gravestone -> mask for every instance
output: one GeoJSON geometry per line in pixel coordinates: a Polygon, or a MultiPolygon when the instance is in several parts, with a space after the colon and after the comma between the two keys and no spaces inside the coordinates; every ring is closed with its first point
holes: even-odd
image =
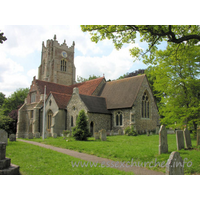
{"type": "Polygon", "coordinates": [[[28,133],[28,139],[33,139],[33,133],[28,133]]]}
{"type": "Polygon", "coordinates": [[[37,131],[34,135],[35,138],[40,138],[40,133],[38,132],[37,131]]]}
{"type": "Polygon", "coordinates": [[[94,139],[97,140],[99,139],[99,134],[100,133],[96,132],[94,134],[94,139]]]}
{"type": "Polygon", "coordinates": [[[103,129],[101,130],[100,131],[100,137],[101,141],[106,141],[106,131],[107,130],[103,129]]]}
{"type": "Polygon", "coordinates": [[[53,133],[53,138],[57,138],[57,133],[53,133]]]}
{"type": "Polygon", "coordinates": [[[184,175],[184,168],[183,161],[179,153],[180,152],[175,152],[175,151],[171,153],[166,165],[166,174],[169,175],[184,175]]]}
{"type": "Polygon", "coordinates": [[[114,131],[112,130],[111,129],[110,135],[113,136],[114,135],[114,131]]]}
{"type": "Polygon", "coordinates": [[[16,137],[19,138],[23,138],[24,136],[24,134],[20,132],[16,134],[16,137]]]}
{"type": "Polygon", "coordinates": [[[5,130],[1,129],[0,130],[0,142],[5,142],[7,146],[8,140],[8,134],[5,130]]]}
{"type": "Polygon", "coordinates": [[[168,152],[168,148],[167,137],[167,131],[164,125],[163,124],[160,128],[159,133],[159,154],[166,153],[168,152]]]}
{"type": "Polygon", "coordinates": [[[25,133],[23,137],[23,138],[28,139],[28,137],[29,133],[25,133]]]}
{"type": "Polygon", "coordinates": [[[198,128],[197,131],[197,146],[200,145],[200,128],[198,128]]]}
{"type": "Polygon", "coordinates": [[[192,147],[191,141],[190,134],[189,130],[186,128],[185,128],[183,133],[184,135],[185,145],[187,149],[192,147]]]}
{"type": "Polygon", "coordinates": [[[5,157],[6,153],[6,143],[4,142],[0,142],[0,175],[18,175],[20,174],[19,170],[19,166],[18,166],[11,164],[11,160],[12,159],[8,158],[5,157]]]}
{"type": "Polygon", "coordinates": [[[119,129],[118,131],[118,135],[123,135],[123,133],[122,129],[119,129]]]}
{"type": "Polygon", "coordinates": [[[15,134],[11,134],[9,137],[9,140],[12,141],[16,141],[16,135],[15,134]]]}
{"type": "Polygon", "coordinates": [[[177,149],[178,150],[184,149],[184,142],[183,131],[181,130],[176,130],[176,135],[177,149]]]}

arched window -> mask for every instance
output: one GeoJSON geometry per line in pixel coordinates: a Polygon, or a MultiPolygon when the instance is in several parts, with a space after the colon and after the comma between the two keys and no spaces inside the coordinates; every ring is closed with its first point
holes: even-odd
{"type": "Polygon", "coordinates": [[[73,127],[73,116],[71,116],[71,127],[73,127]]]}
{"type": "Polygon", "coordinates": [[[47,128],[50,133],[51,126],[52,124],[52,120],[53,112],[50,110],[49,110],[47,116],[47,128]]]}
{"type": "Polygon", "coordinates": [[[60,70],[62,71],[66,71],[67,69],[67,61],[63,59],[62,58],[61,63],[60,70]]]}
{"type": "Polygon", "coordinates": [[[122,121],[123,119],[122,112],[120,111],[116,113],[116,126],[122,126],[122,121]]]}
{"type": "Polygon", "coordinates": [[[147,94],[147,92],[144,92],[142,99],[142,111],[141,109],[142,113],[142,118],[149,118],[149,98],[147,94]]]}

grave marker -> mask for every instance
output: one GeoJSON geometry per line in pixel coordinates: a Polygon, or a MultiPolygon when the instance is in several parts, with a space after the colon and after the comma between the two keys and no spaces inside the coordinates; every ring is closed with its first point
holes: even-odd
{"type": "Polygon", "coordinates": [[[163,124],[160,128],[159,133],[159,154],[166,153],[168,152],[168,148],[167,137],[167,131],[164,125],[163,124]]]}
{"type": "Polygon", "coordinates": [[[185,128],[183,133],[184,135],[185,144],[186,148],[191,148],[192,146],[191,142],[190,133],[188,129],[186,128],[185,128]]]}
{"type": "Polygon", "coordinates": [[[183,131],[181,130],[176,130],[176,135],[177,149],[178,150],[184,149],[184,142],[183,131]]]}

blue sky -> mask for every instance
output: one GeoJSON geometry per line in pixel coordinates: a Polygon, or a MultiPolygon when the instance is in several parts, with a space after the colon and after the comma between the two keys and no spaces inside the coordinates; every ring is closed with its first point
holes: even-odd
{"type": "Polygon", "coordinates": [[[61,45],[65,39],[68,46],[72,45],[73,41],[75,41],[75,57],[76,75],[87,78],[91,75],[103,76],[105,74],[106,79],[116,79],[123,74],[137,70],[147,68],[143,63],[138,61],[133,64],[133,58],[130,56],[129,49],[134,46],[138,46],[145,49],[146,44],[139,43],[138,38],[135,44],[126,44],[122,49],[118,50],[115,49],[112,41],[107,40],[101,41],[97,43],[91,42],[89,33],[83,33],[79,25],[53,26],[49,25],[45,26],[41,25],[36,26],[34,25],[5,25],[0,27],[2,31],[7,38],[7,41],[0,45],[0,53],[1,57],[0,62],[0,92],[3,92],[7,97],[17,89],[20,88],[30,87],[33,76],[37,76],[39,67],[41,60],[41,54],[42,42],[46,43],[46,40],[53,39],[55,33],[58,41],[61,45]]]}

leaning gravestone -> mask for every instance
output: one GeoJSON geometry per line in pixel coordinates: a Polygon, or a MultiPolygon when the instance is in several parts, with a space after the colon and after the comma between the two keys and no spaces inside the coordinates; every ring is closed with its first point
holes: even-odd
{"type": "Polygon", "coordinates": [[[15,134],[11,134],[9,137],[9,140],[12,141],[16,141],[16,135],[15,134]]]}
{"type": "Polygon", "coordinates": [[[178,150],[184,149],[184,142],[183,131],[181,130],[176,130],[176,135],[177,149],[178,150]]]}
{"type": "Polygon", "coordinates": [[[11,164],[11,160],[12,159],[8,158],[5,157],[6,153],[6,143],[4,142],[0,142],[0,175],[18,175],[20,174],[19,170],[19,166],[18,166],[11,164]]]}
{"type": "Polygon", "coordinates": [[[167,131],[164,125],[163,124],[160,128],[159,133],[159,154],[166,153],[168,152],[168,148],[167,137],[167,131]]]}
{"type": "Polygon", "coordinates": [[[107,130],[103,129],[101,130],[100,131],[100,137],[101,141],[106,141],[106,131],[107,130]]]}
{"type": "Polygon", "coordinates": [[[97,140],[99,139],[99,134],[100,133],[96,132],[94,134],[94,139],[97,140]]]}
{"type": "Polygon", "coordinates": [[[184,175],[184,167],[182,158],[180,156],[179,152],[175,152],[175,151],[171,153],[166,165],[166,174],[169,175],[184,175]]]}
{"type": "Polygon", "coordinates": [[[184,135],[185,145],[187,149],[192,147],[191,141],[190,134],[189,130],[186,128],[185,128],[183,133],[184,135]]]}
{"type": "Polygon", "coordinates": [[[8,140],[8,134],[5,130],[1,129],[0,130],[0,142],[5,142],[7,146],[8,140]]]}
{"type": "Polygon", "coordinates": [[[119,129],[118,131],[118,135],[123,135],[123,133],[122,129],[119,129]]]}
{"type": "Polygon", "coordinates": [[[197,131],[197,146],[200,145],[200,128],[198,128],[197,131]]]}

